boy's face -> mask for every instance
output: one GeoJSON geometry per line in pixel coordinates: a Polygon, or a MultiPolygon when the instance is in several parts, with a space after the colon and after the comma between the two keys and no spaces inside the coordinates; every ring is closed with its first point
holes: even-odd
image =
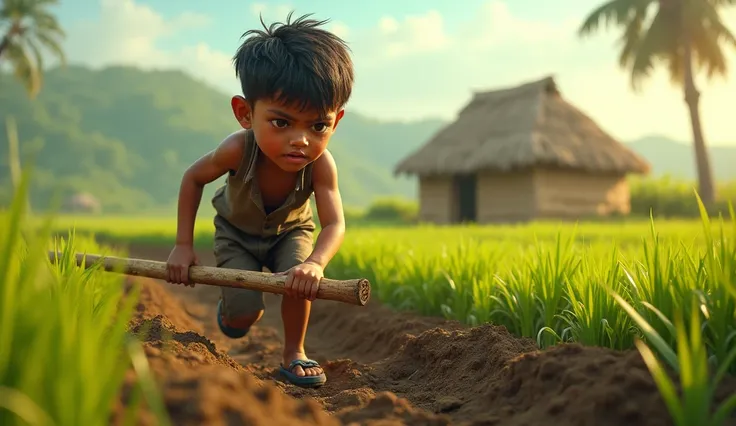
{"type": "Polygon", "coordinates": [[[253,130],[257,142],[260,148],[268,158],[284,171],[296,172],[320,157],[327,147],[328,143],[344,113],[344,109],[321,116],[317,112],[306,109],[301,112],[298,105],[285,105],[281,103],[265,99],[256,101],[254,108],[241,96],[235,96],[232,100],[232,107],[234,115],[243,128],[253,130]]]}

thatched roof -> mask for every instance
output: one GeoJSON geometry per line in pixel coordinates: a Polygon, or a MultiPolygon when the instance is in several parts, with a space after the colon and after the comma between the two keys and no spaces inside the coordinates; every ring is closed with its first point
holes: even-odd
{"type": "Polygon", "coordinates": [[[425,145],[406,158],[397,166],[395,173],[430,175],[473,173],[480,170],[503,171],[541,165],[556,166],[594,172],[648,173],[650,165],[643,159],[599,128],[593,120],[561,97],[553,77],[549,76],[542,79],[511,88],[475,93],[470,103],[461,110],[456,121],[443,128],[425,145]]]}
{"type": "Polygon", "coordinates": [[[84,211],[88,212],[97,213],[101,212],[101,204],[95,196],[85,192],[79,192],[72,195],[66,199],[65,206],[67,210],[75,212],[80,212],[84,211]]]}

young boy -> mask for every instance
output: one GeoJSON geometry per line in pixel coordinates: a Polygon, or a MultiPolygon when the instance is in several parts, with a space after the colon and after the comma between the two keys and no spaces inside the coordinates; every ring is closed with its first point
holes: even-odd
{"type": "MultiPolygon", "coordinates": [[[[225,138],[217,148],[200,158],[185,171],[181,185],[178,204],[178,222],[176,242],[167,262],[168,282],[189,285],[188,267],[198,262],[193,246],[193,227],[204,186],[228,172],[226,185],[218,189],[211,202],[216,209],[214,253],[218,267],[260,271],[264,265],[272,272],[286,275],[286,292],[281,305],[285,343],[280,371],[293,383],[300,386],[319,386],[327,380],[320,365],[305,355],[304,342],[311,304],[315,297],[325,268],[342,242],[345,229],[342,202],[338,188],[335,161],[326,148],[344,112],[343,108],[351,95],[353,80],[353,66],[345,43],[334,35],[318,27],[326,22],[308,19],[306,15],[290,23],[290,13],[286,23],[274,24],[264,30],[251,30],[234,57],[236,76],[240,78],[243,96],[234,96],[231,101],[232,111],[242,129],[225,138]],[[322,229],[313,248],[314,223],[309,199],[313,192],[322,229]]],[[[218,323],[222,332],[233,339],[245,336],[252,325],[261,318],[264,308],[263,294],[256,291],[223,287],[218,305],[218,323]]]]}

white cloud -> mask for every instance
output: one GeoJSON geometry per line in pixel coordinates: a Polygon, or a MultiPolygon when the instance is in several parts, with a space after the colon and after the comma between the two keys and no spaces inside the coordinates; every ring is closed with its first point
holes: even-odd
{"type": "Polygon", "coordinates": [[[268,6],[263,3],[252,3],[251,6],[251,11],[256,15],[260,15],[266,11],[267,7],[268,6]]]}
{"type": "Polygon", "coordinates": [[[341,22],[335,22],[330,25],[329,30],[337,36],[344,39],[348,37],[350,34],[349,27],[345,24],[341,22]]]}
{"type": "Polygon", "coordinates": [[[376,33],[370,37],[376,49],[373,53],[383,57],[396,57],[441,51],[450,46],[451,40],[445,30],[442,15],[433,9],[423,14],[408,16],[400,22],[392,16],[384,16],[379,20],[376,33]]]}
{"type": "MultiPolygon", "coordinates": [[[[470,21],[447,25],[441,14],[433,10],[409,16],[382,16],[369,31],[349,27],[344,22],[334,21],[327,28],[344,38],[348,37],[356,67],[356,87],[349,107],[378,118],[393,119],[412,119],[434,116],[452,119],[475,91],[516,84],[555,73],[564,97],[591,116],[614,136],[629,139],[649,133],[660,133],[690,141],[690,123],[680,89],[670,85],[664,71],[659,71],[647,81],[642,94],[631,93],[627,72],[618,69],[617,31],[606,31],[585,40],[578,38],[576,31],[584,12],[561,21],[530,20],[514,15],[501,0],[487,0],[470,21]]],[[[160,48],[160,42],[211,23],[206,16],[187,13],[166,20],[152,9],[129,0],[103,0],[100,20],[69,28],[68,53],[71,59],[97,66],[114,63],[135,65],[144,68],[179,68],[231,93],[240,91],[231,66],[231,52],[218,51],[204,42],[173,50],[160,48]]],[[[736,91],[736,53],[728,53],[731,72],[730,81],[698,82],[702,92],[701,109],[706,138],[711,143],[736,140],[736,132],[727,113],[732,107],[730,99],[736,91]]],[[[264,3],[251,3],[251,11],[256,17],[261,12],[265,22],[283,21],[291,7],[264,3]]],[[[730,28],[736,32],[736,9],[723,15],[730,28]]],[[[234,32],[233,41],[241,35],[234,32]]]]}
{"type": "Polygon", "coordinates": [[[210,25],[209,17],[188,12],[183,13],[170,20],[166,20],[152,9],[129,0],[101,0],[101,13],[100,20],[96,22],[84,22],[70,29],[67,41],[70,56],[85,56],[86,62],[97,65],[116,60],[125,61],[165,62],[168,55],[161,55],[155,44],[157,40],[173,36],[182,31],[210,25]]]}
{"type": "MultiPolygon", "coordinates": [[[[583,14],[556,21],[532,20],[513,15],[505,3],[499,0],[488,0],[477,12],[471,21],[455,24],[459,29],[448,33],[439,13],[430,11],[423,15],[402,18],[386,16],[378,20],[372,32],[354,36],[357,83],[351,105],[365,113],[387,119],[410,119],[428,116],[440,116],[451,120],[475,91],[508,86],[554,74],[565,97],[588,114],[616,137],[630,139],[651,133],[658,133],[684,140],[691,140],[690,122],[681,89],[672,86],[662,69],[647,80],[642,93],[632,93],[628,73],[618,68],[618,46],[614,43],[619,35],[615,30],[602,32],[588,39],[579,38],[577,33],[583,14]]],[[[736,130],[726,112],[732,108],[730,99],[736,91],[736,76],[727,81],[697,82],[701,91],[701,112],[706,138],[711,143],[726,141],[736,142],[736,130]]],[[[730,28],[736,31],[736,10],[723,14],[730,28]]],[[[732,77],[736,75],[736,56],[732,51],[728,54],[732,77]]]]}
{"type": "Polygon", "coordinates": [[[433,9],[418,15],[410,15],[400,20],[393,16],[384,16],[380,18],[374,30],[369,34],[364,34],[366,40],[370,40],[374,46],[373,53],[385,57],[398,58],[405,55],[438,54],[472,55],[479,53],[477,49],[489,49],[522,45],[531,46],[568,40],[574,37],[576,21],[571,18],[563,22],[533,21],[521,19],[512,15],[506,3],[499,0],[491,0],[484,2],[472,22],[464,23],[457,32],[451,34],[447,31],[442,15],[433,9]]]}
{"type": "Polygon", "coordinates": [[[71,61],[84,63],[93,67],[112,65],[132,65],[145,69],[181,69],[197,78],[204,80],[232,93],[237,92],[237,83],[232,70],[231,55],[214,49],[202,42],[174,50],[161,48],[158,44],[167,38],[172,38],[182,33],[212,24],[207,16],[189,12],[185,12],[170,19],[166,19],[150,7],[136,3],[132,0],[101,0],[101,11],[99,20],[83,22],[69,28],[65,45],[71,61]]]}
{"type": "Polygon", "coordinates": [[[483,4],[474,25],[468,25],[473,30],[478,29],[476,34],[468,34],[473,42],[471,45],[473,49],[496,47],[506,43],[527,44],[549,43],[554,40],[566,40],[572,37],[578,23],[574,19],[569,19],[562,22],[555,22],[536,20],[529,20],[521,19],[513,15],[505,2],[498,0],[491,0],[483,4]]]}
{"type": "Polygon", "coordinates": [[[284,22],[290,12],[294,11],[294,7],[288,4],[282,4],[274,6],[263,3],[257,2],[251,4],[251,11],[256,16],[262,16],[265,22],[284,22]]]}
{"type": "Polygon", "coordinates": [[[378,27],[381,33],[385,35],[391,35],[397,32],[399,28],[399,23],[394,17],[390,16],[386,16],[379,19],[378,27]]]}

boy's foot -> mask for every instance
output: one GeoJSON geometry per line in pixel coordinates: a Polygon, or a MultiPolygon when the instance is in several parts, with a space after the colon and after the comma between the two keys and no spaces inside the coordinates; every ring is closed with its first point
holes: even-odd
{"type": "Polygon", "coordinates": [[[218,301],[217,312],[217,319],[218,325],[222,333],[231,338],[236,339],[244,337],[249,331],[251,327],[242,328],[238,328],[230,326],[226,323],[221,311],[222,309],[222,300],[218,301]]]}
{"type": "Polygon", "coordinates": [[[326,381],[326,377],[319,363],[306,357],[305,353],[293,353],[284,357],[284,363],[280,366],[280,371],[286,378],[290,382],[295,385],[305,387],[315,387],[323,385],[326,381]]]}

